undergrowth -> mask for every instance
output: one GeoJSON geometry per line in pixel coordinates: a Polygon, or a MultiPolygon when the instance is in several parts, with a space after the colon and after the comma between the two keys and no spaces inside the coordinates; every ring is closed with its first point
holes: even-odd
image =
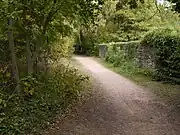
{"type": "Polygon", "coordinates": [[[119,49],[114,50],[113,48],[114,47],[110,45],[108,48],[108,52],[105,58],[105,62],[106,60],[107,62],[112,64],[113,66],[118,68],[118,70],[122,73],[131,75],[136,74],[140,74],[149,76],[151,75],[151,71],[148,69],[139,68],[136,64],[134,59],[132,58],[126,58],[128,57],[124,55],[124,51],[119,48],[119,49]]]}
{"type": "Polygon", "coordinates": [[[156,71],[154,77],[157,80],[166,80],[176,83],[180,84],[180,44],[180,40],[179,31],[174,29],[165,28],[161,29],[159,28],[158,30],[156,29],[147,33],[141,41],[141,44],[148,46],[154,47],[156,50],[156,71]]]}
{"type": "Polygon", "coordinates": [[[48,73],[39,72],[31,76],[21,79],[22,92],[18,94],[11,89],[14,87],[7,87],[1,88],[0,95],[0,133],[3,135],[12,135],[39,134],[41,130],[45,128],[50,124],[57,114],[60,114],[64,112],[68,106],[80,97],[82,92],[84,89],[85,85],[84,83],[88,82],[88,77],[80,74],[75,68],[69,67],[62,65],[57,65],[50,69],[48,73]]]}

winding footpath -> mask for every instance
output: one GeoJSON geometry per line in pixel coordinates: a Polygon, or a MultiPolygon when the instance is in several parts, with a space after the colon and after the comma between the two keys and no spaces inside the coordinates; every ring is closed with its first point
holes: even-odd
{"type": "Polygon", "coordinates": [[[79,57],[74,57],[82,66],[94,79],[94,88],[92,96],[83,104],[74,111],[73,115],[67,117],[57,124],[57,128],[53,129],[49,134],[56,135],[180,135],[180,119],[179,115],[175,115],[171,108],[169,107],[156,97],[149,91],[137,85],[131,81],[122,76],[115,73],[104,67],[92,58],[86,57],[79,57]]]}

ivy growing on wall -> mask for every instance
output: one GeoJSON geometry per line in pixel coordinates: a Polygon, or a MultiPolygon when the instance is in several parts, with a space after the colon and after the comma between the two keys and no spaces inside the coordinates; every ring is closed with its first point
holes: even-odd
{"type": "Polygon", "coordinates": [[[147,45],[149,45],[155,47],[157,52],[156,53],[157,57],[156,64],[156,71],[155,78],[158,80],[170,80],[174,82],[180,83],[180,42],[180,36],[179,32],[172,29],[157,29],[159,30],[154,30],[146,34],[144,38],[142,39],[141,43],[147,45]]]}

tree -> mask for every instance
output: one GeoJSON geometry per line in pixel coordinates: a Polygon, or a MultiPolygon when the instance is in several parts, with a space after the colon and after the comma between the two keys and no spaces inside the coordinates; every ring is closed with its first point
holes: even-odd
{"type": "Polygon", "coordinates": [[[175,7],[175,11],[179,12],[180,14],[180,1],[178,0],[167,0],[169,1],[176,4],[175,7]]]}
{"type": "Polygon", "coordinates": [[[8,19],[9,31],[8,29],[8,34],[9,48],[11,52],[12,69],[13,76],[17,84],[17,87],[16,87],[19,94],[20,90],[20,84],[19,86],[20,81],[19,76],[19,72],[17,64],[17,59],[16,61],[17,57],[16,59],[15,49],[14,40],[12,27],[13,21],[11,17],[8,19]]]}
{"type": "Polygon", "coordinates": [[[122,8],[127,5],[132,9],[139,7],[138,6],[138,2],[142,3],[146,2],[143,0],[119,0],[116,5],[116,10],[124,9],[122,8]]]}
{"type": "MultiPolygon", "coordinates": [[[[97,14],[100,7],[99,5],[102,4],[103,0],[85,0],[87,1],[81,0],[65,0],[61,1],[55,0],[5,0],[0,2],[0,4],[2,7],[0,10],[0,14],[4,19],[1,20],[2,25],[7,26],[9,32],[8,36],[9,44],[9,50],[11,50],[12,62],[12,69],[14,76],[14,78],[19,85],[20,78],[18,78],[19,72],[25,72],[19,68],[23,67],[21,63],[26,63],[27,69],[27,74],[30,75],[34,73],[34,71],[38,72],[38,67],[39,59],[46,58],[48,57],[51,46],[52,43],[57,39],[56,36],[59,35],[64,36],[68,34],[72,34],[73,30],[79,28],[79,23],[77,22],[86,23],[91,20],[92,21],[97,14]],[[9,23],[8,25],[3,21],[9,19],[9,23]],[[26,62],[23,60],[26,59],[26,62]]],[[[6,30],[1,28],[3,34],[6,30]]]]}

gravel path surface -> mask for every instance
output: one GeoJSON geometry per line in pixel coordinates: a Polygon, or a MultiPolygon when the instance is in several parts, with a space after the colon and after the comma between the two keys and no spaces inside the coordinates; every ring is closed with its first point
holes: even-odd
{"type": "Polygon", "coordinates": [[[170,107],[166,106],[163,102],[158,99],[149,91],[137,85],[124,77],[117,74],[104,67],[97,62],[91,58],[87,57],[79,57],[74,57],[78,62],[82,64],[83,68],[87,70],[91,74],[95,81],[93,93],[91,98],[85,103],[81,106],[76,108],[73,114],[67,117],[62,121],[57,124],[57,128],[52,130],[49,134],[58,135],[180,135],[180,117],[172,112],[170,107]]]}

